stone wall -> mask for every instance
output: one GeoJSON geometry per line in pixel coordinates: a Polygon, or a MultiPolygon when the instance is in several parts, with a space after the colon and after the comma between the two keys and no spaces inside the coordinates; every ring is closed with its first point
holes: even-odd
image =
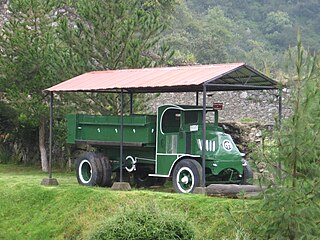
{"type": "MultiPolygon", "coordinates": [[[[278,92],[275,90],[259,90],[261,91],[216,92],[208,93],[207,102],[207,106],[212,106],[214,102],[219,102],[224,104],[223,110],[219,111],[219,122],[258,122],[264,125],[274,125],[278,115],[278,92]]],[[[165,104],[188,104],[195,105],[196,101],[196,93],[163,93],[159,96],[152,100],[148,104],[153,112],[156,112],[156,108],[160,105],[165,104]]],[[[283,93],[283,117],[290,115],[290,110],[287,106],[286,101],[289,95],[289,91],[285,89],[283,93]]],[[[199,93],[199,105],[202,105],[202,93],[199,93]]]]}
{"type": "Polygon", "coordinates": [[[4,22],[8,19],[8,13],[9,15],[8,6],[9,0],[0,0],[0,26],[2,26],[4,22]]]}

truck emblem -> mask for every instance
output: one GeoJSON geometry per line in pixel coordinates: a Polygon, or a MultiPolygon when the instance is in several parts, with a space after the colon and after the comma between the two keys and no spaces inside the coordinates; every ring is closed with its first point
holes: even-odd
{"type": "Polygon", "coordinates": [[[226,151],[230,151],[234,148],[233,147],[232,143],[228,140],[224,140],[223,143],[223,147],[226,151]]]}

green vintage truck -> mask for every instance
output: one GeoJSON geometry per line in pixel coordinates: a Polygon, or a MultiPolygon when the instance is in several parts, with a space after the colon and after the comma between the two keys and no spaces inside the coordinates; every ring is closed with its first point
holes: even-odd
{"type": "MultiPolygon", "coordinates": [[[[242,184],[247,182],[252,176],[252,172],[248,163],[233,141],[230,135],[225,133],[222,128],[218,126],[218,110],[207,107],[207,112],[212,112],[215,122],[206,124],[206,140],[202,139],[203,129],[203,111],[202,106],[168,105],[159,106],[156,115],[135,115],[123,116],[123,137],[122,141],[123,151],[123,178],[128,182],[131,178],[138,187],[148,187],[154,185],[164,185],[166,178],[171,178],[174,190],[180,193],[194,192],[195,187],[199,187],[204,176],[207,185],[215,183],[235,183],[242,184]],[[202,175],[202,158],[203,148],[205,148],[205,176],[202,175]]],[[[94,151],[85,152],[76,161],[77,181],[83,185],[110,186],[119,179],[120,159],[119,151],[121,138],[120,133],[121,116],[72,115],[68,115],[67,119],[68,127],[68,135],[67,142],[76,146],[90,146],[94,151]]]]}

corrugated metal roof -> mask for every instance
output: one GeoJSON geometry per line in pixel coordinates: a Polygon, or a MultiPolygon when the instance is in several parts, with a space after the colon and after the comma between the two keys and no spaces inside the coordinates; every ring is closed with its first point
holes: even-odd
{"type": "Polygon", "coordinates": [[[202,91],[205,83],[209,92],[210,91],[242,90],[263,89],[277,89],[277,82],[273,80],[243,63],[231,63],[229,64],[223,64],[201,65],[174,67],[151,68],[118,70],[100,71],[89,72],[78,76],[46,89],[46,91],[56,92],[99,91],[118,91],[122,89],[126,91],[139,92],[189,92],[202,91]]]}

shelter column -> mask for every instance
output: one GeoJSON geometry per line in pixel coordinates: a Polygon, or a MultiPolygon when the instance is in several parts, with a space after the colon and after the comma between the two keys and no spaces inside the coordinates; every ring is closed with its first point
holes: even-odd
{"type": "Polygon", "coordinates": [[[282,87],[280,87],[278,91],[278,105],[279,103],[278,110],[278,121],[279,127],[281,127],[282,119],[282,87]]]}
{"type": "MultiPolygon", "coordinates": [[[[282,119],[282,88],[281,86],[278,90],[278,105],[279,103],[278,108],[278,124],[279,130],[281,129],[282,119]]],[[[282,177],[282,164],[280,161],[278,164],[279,174],[278,172],[279,178],[280,180],[282,177]]]]}
{"type": "Polygon", "coordinates": [[[52,176],[52,147],[53,131],[53,92],[50,92],[50,118],[49,135],[49,177],[51,180],[52,176]]]}
{"type": "Polygon", "coordinates": [[[49,174],[49,178],[45,178],[41,181],[41,185],[53,186],[57,186],[58,184],[58,183],[57,179],[53,178],[52,177],[52,155],[53,129],[53,92],[50,92],[50,104],[49,106],[50,110],[50,114],[49,133],[49,170],[48,168],[49,174]]]}
{"type": "Polygon", "coordinates": [[[130,115],[134,114],[133,113],[133,94],[134,93],[130,92],[130,115]]]}
{"type": "Polygon", "coordinates": [[[196,95],[196,106],[200,105],[199,104],[199,92],[197,90],[196,95]]]}
{"type": "Polygon", "coordinates": [[[120,182],[123,182],[123,176],[122,172],[123,173],[122,169],[123,163],[123,113],[124,115],[123,110],[123,89],[121,89],[121,97],[120,95],[121,103],[121,108],[120,112],[121,110],[120,131],[120,182]]]}
{"type": "Polygon", "coordinates": [[[206,93],[207,87],[204,83],[203,88],[203,120],[202,142],[202,181],[201,186],[204,188],[206,184],[205,173],[206,159],[205,154],[206,156],[206,93]]]}

